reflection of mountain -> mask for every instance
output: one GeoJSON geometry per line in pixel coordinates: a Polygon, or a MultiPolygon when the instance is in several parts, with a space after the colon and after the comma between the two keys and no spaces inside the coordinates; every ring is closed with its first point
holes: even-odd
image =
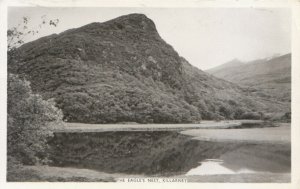
{"type": "Polygon", "coordinates": [[[134,122],[176,123],[198,121],[201,117],[205,119],[240,118],[250,118],[248,113],[252,114],[254,111],[273,112],[285,112],[287,107],[279,103],[253,95],[246,89],[239,86],[212,76],[190,65],[184,58],[180,57],[176,51],[160,37],[152,20],[141,14],[130,14],[102,23],[92,23],[79,28],[68,30],[57,35],[48,36],[26,44],[18,49],[19,57],[8,65],[9,71],[26,77],[30,81],[34,91],[42,94],[44,98],[54,98],[59,108],[63,110],[66,120],[73,122],[99,123],[134,122]]]}
{"type": "Polygon", "coordinates": [[[247,63],[240,63],[233,66],[228,66],[228,63],[227,63],[212,69],[206,71],[215,76],[231,82],[239,84],[253,88],[253,90],[257,90],[255,93],[258,95],[276,99],[283,102],[289,103],[291,99],[291,54],[287,54],[285,55],[272,57],[268,59],[263,59],[257,60],[247,63]]]}
{"type": "Polygon", "coordinates": [[[194,175],[211,175],[228,174],[237,174],[234,171],[221,165],[223,163],[219,161],[203,161],[200,166],[197,167],[192,169],[186,173],[187,176],[194,175]]]}

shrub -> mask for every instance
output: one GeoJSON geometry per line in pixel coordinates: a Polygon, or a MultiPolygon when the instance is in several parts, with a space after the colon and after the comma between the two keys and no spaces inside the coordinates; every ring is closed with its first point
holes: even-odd
{"type": "Polygon", "coordinates": [[[225,120],[226,119],[222,116],[218,114],[215,114],[214,116],[214,120],[217,121],[225,120]]]}
{"type": "Polygon", "coordinates": [[[290,122],[291,122],[291,112],[287,112],[281,117],[281,121],[290,122]]]}
{"type": "Polygon", "coordinates": [[[231,118],[232,111],[231,111],[230,107],[225,105],[226,104],[224,104],[220,106],[219,111],[222,116],[226,118],[231,118]]]}
{"type": "MultiPolygon", "coordinates": [[[[38,162],[42,162],[47,160],[46,150],[47,152],[47,141],[48,137],[52,136],[52,128],[61,124],[62,116],[62,112],[55,107],[53,100],[43,100],[41,96],[32,93],[29,82],[21,79],[17,76],[9,73],[8,78],[8,85],[7,114],[8,118],[7,127],[7,151],[8,157],[12,156],[14,160],[24,164],[34,164],[38,162]]],[[[12,158],[8,158],[9,162],[12,158]]]]}
{"type": "Polygon", "coordinates": [[[259,113],[255,112],[245,112],[247,113],[243,113],[241,116],[241,119],[251,119],[256,120],[261,119],[261,115],[259,113]]]}
{"type": "Polygon", "coordinates": [[[236,119],[241,119],[243,114],[244,114],[246,110],[242,108],[238,108],[235,110],[234,117],[236,119]]]}
{"type": "Polygon", "coordinates": [[[228,100],[228,103],[233,106],[237,106],[237,102],[233,100],[228,100]]]}

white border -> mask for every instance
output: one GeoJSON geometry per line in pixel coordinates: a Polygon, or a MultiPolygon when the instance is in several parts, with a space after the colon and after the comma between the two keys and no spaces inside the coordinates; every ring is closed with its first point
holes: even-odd
{"type": "Polygon", "coordinates": [[[97,188],[130,188],[134,189],[145,188],[182,188],[182,187],[195,188],[203,187],[208,188],[222,188],[239,189],[243,188],[248,189],[258,188],[264,189],[268,188],[277,189],[288,189],[292,188],[296,189],[300,188],[300,111],[299,107],[300,101],[300,54],[300,1],[294,0],[246,0],[242,2],[231,0],[221,0],[219,1],[209,0],[136,0],[63,0],[0,0],[0,58],[0,105],[0,137],[1,143],[0,154],[0,188],[26,188],[30,189],[51,188],[87,188],[92,189],[97,188]],[[6,183],[5,179],[6,171],[6,72],[7,68],[6,63],[6,42],[7,20],[7,6],[26,6],[77,7],[174,7],[237,7],[290,7],[292,11],[292,119],[292,182],[285,184],[263,184],[253,183],[249,184],[229,183],[171,183],[166,184],[156,183],[69,183],[6,183]]]}

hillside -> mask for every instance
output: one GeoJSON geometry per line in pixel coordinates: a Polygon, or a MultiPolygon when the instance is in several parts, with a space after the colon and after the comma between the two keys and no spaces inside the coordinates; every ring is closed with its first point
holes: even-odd
{"type": "Polygon", "coordinates": [[[291,101],[291,54],[288,54],[277,57],[273,57],[269,59],[261,59],[246,63],[242,63],[233,67],[225,66],[229,63],[227,63],[212,69],[206,71],[215,76],[231,82],[250,87],[254,90],[257,90],[258,95],[276,99],[277,100],[288,103],[291,101]]]}
{"type": "Polygon", "coordinates": [[[68,30],[59,34],[48,36],[26,44],[17,49],[18,56],[10,60],[8,64],[8,71],[30,80],[33,91],[42,95],[45,99],[54,98],[58,107],[63,110],[65,120],[71,122],[98,123],[135,122],[144,123],[188,123],[197,121],[201,119],[228,119],[261,118],[258,112],[271,113],[284,113],[290,109],[285,104],[262,97],[258,97],[247,89],[212,76],[194,67],[183,58],[168,44],[160,37],[152,20],[141,14],[130,14],[102,23],[92,23],[79,28],[68,30]]]}
{"type": "Polygon", "coordinates": [[[215,73],[225,69],[228,69],[233,68],[238,66],[242,66],[244,63],[237,59],[234,59],[230,61],[219,66],[213,68],[209,70],[208,69],[209,73],[215,73]]]}

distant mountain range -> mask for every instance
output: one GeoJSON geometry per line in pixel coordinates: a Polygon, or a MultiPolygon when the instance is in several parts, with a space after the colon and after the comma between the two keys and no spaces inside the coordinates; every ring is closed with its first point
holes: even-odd
{"type": "Polygon", "coordinates": [[[205,71],[219,78],[235,83],[252,88],[252,90],[256,90],[257,95],[271,98],[276,99],[283,102],[291,102],[291,54],[287,54],[285,55],[272,57],[264,59],[260,59],[253,61],[245,63],[235,59],[235,60],[226,63],[205,71]]]}
{"type": "Polygon", "coordinates": [[[202,119],[261,119],[261,113],[270,114],[280,113],[282,115],[289,110],[289,105],[255,94],[249,89],[215,77],[192,66],[160,37],[152,20],[141,14],[130,14],[102,23],[92,23],[79,28],[68,30],[57,35],[51,35],[23,45],[15,51],[19,54],[8,62],[8,71],[30,80],[33,91],[42,95],[45,99],[54,98],[58,107],[62,109],[65,120],[70,122],[101,123],[133,122],[146,123],[187,123],[196,122],[202,119]]]}

